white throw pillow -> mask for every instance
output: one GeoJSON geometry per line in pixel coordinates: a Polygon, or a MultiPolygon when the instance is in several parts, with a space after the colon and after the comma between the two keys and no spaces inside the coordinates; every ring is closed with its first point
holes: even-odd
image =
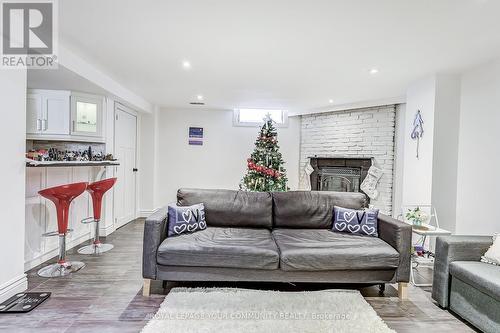
{"type": "Polygon", "coordinates": [[[500,234],[496,233],[493,237],[493,243],[486,253],[481,257],[481,261],[487,263],[493,264],[496,265],[500,265],[500,234]]]}

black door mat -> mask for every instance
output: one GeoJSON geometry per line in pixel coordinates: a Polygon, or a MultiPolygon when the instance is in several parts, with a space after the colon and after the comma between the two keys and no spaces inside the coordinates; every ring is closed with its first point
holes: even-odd
{"type": "Polygon", "coordinates": [[[35,308],[51,296],[51,292],[29,292],[27,293],[19,293],[13,296],[7,300],[0,304],[0,313],[25,313],[29,312],[35,308]]]}

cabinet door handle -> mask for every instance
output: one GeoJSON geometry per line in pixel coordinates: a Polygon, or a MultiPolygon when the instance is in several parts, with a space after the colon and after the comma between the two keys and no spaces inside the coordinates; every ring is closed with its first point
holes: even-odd
{"type": "Polygon", "coordinates": [[[41,131],[42,130],[41,123],[41,119],[37,119],[37,131],[41,131]]]}
{"type": "Polygon", "coordinates": [[[75,120],[73,120],[72,123],[72,132],[75,132],[75,120]]]}
{"type": "Polygon", "coordinates": [[[45,132],[48,128],[48,119],[43,119],[42,125],[43,123],[44,125],[43,129],[45,132]]]}

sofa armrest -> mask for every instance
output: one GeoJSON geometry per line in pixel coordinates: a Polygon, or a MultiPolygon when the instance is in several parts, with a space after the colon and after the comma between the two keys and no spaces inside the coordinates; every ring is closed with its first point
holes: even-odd
{"type": "Polygon", "coordinates": [[[410,277],[410,262],[412,238],[412,227],[408,224],[383,214],[378,214],[378,228],[379,238],[383,240],[399,252],[399,264],[396,273],[396,282],[408,282],[410,277]]]}
{"type": "Polygon", "coordinates": [[[144,228],[143,251],[143,277],[149,279],[156,279],[157,265],[157,251],[160,244],[166,237],[166,230],[168,222],[168,206],[161,208],[146,219],[144,228]]]}
{"type": "Polygon", "coordinates": [[[479,261],[482,255],[486,252],[493,242],[491,236],[447,236],[445,237],[437,237],[436,242],[432,293],[432,297],[442,308],[447,308],[449,304],[449,295],[450,281],[449,264],[454,261],[479,261]]]}

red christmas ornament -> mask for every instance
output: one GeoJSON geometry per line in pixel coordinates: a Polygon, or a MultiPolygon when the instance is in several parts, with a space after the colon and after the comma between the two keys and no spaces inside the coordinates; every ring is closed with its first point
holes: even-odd
{"type": "Polygon", "coordinates": [[[260,165],[256,164],[250,157],[248,160],[247,158],[247,163],[248,169],[253,170],[262,174],[268,176],[278,179],[281,175],[279,171],[260,165]]]}

